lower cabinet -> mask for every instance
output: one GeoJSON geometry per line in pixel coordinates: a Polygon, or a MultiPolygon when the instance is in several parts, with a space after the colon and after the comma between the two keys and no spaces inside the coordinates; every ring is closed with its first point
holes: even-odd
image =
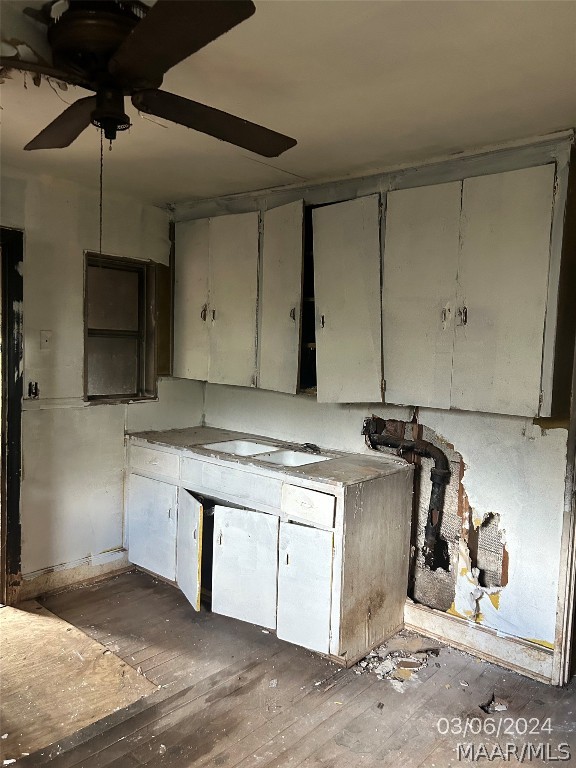
{"type": "Polygon", "coordinates": [[[180,464],[154,455],[158,450],[129,452],[135,464],[127,476],[127,540],[129,561],[178,586],[195,610],[200,610],[202,579],[205,594],[211,594],[211,611],[275,631],[279,639],[328,655],[349,666],[402,627],[408,569],[412,480],[412,467],[361,457],[349,460],[350,481],[337,493],[335,484],[311,479],[309,488],[294,477],[287,478],[207,461],[195,456],[181,457],[180,464]],[[358,483],[358,473],[365,473],[367,478],[358,483]],[[366,557],[367,552],[377,552],[379,557],[366,557]]]}
{"type": "Polygon", "coordinates": [[[329,653],[332,584],[333,532],[304,526],[298,524],[281,522],[280,526],[279,545],[277,636],[282,639],[322,653],[329,653]]]}
{"type": "Polygon", "coordinates": [[[272,629],[276,627],[278,544],[279,519],[275,516],[249,510],[218,506],[214,507],[214,536],[212,586],[212,610],[217,613],[263,626],[272,629]]]}
{"type": "Polygon", "coordinates": [[[177,499],[179,489],[174,485],[134,474],[130,474],[128,484],[128,526],[129,558],[131,562],[172,581],[176,580],[177,499]]]}

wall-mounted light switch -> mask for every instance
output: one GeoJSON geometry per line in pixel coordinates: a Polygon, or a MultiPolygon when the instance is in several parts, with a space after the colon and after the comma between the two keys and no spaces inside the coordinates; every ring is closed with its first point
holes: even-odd
{"type": "Polygon", "coordinates": [[[40,330],[40,350],[47,350],[51,348],[52,332],[51,330],[40,330]]]}

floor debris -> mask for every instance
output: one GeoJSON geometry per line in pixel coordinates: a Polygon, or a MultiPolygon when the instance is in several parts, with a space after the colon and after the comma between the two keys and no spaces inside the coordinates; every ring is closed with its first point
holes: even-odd
{"type": "Polygon", "coordinates": [[[356,674],[374,673],[381,680],[386,679],[393,683],[395,689],[401,691],[402,684],[411,679],[421,669],[427,666],[431,656],[437,656],[443,645],[437,641],[428,639],[410,631],[404,630],[383,644],[372,651],[363,659],[358,662],[353,669],[356,674]]]}
{"type": "Polygon", "coordinates": [[[484,704],[480,705],[480,707],[485,713],[490,714],[497,712],[505,711],[508,709],[508,705],[505,701],[496,698],[494,693],[490,700],[484,704]]]}

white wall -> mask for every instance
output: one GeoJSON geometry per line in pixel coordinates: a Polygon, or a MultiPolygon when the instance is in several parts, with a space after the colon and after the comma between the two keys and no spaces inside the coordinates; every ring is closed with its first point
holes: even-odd
{"type": "MultiPolygon", "coordinates": [[[[462,455],[466,466],[463,483],[471,505],[479,518],[490,512],[499,513],[509,555],[509,583],[500,592],[499,609],[487,597],[482,597],[478,622],[508,634],[545,643],[553,643],[555,622],[566,459],[566,431],[561,429],[545,433],[528,419],[466,412],[420,409],[419,421],[440,435],[462,455]]],[[[325,448],[339,448],[347,451],[368,452],[361,433],[363,418],[374,413],[385,418],[407,419],[410,415],[407,409],[376,404],[335,405],[319,404],[311,397],[287,395],[252,389],[207,385],[205,407],[206,425],[239,430],[301,443],[314,442],[325,448]]],[[[458,575],[460,590],[471,591],[467,573],[458,575]]]]}
{"type": "MultiPolygon", "coordinates": [[[[2,168],[1,225],[24,230],[24,385],[26,393],[28,381],[39,381],[40,399],[23,401],[23,473],[21,503],[22,539],[22,571],[27,595],[119,566],[127,562],[122,547],[122,523],[124,430],[198,425],[202,414],[202,384],[168,379],[159,383],[159,401],[127,405],[86,405],[83,400],[83,310],[84,250],[98,251],[98,193],[69,182],[45,177],[31,177],[2,168]],[[51,349],[40,349],[41,330],[52,330],[51,349]]],[[[169,260],[168,220],[165,212],[121,196],[105,194],[103,253],[165,263],[169,260]]]]}

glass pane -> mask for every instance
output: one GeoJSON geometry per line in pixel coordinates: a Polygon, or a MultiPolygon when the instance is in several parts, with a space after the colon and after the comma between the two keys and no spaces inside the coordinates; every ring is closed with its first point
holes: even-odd
{"type": "Polygon", "coordinates": [[[102,266],[87,266],[86,298],[87,306],[87,320],[88,328],[110,330],[137,331],[139,319],[138,282],[139,273],[131,270],[114,269],[102,266]]]}
{"type": "Polygon", "coordinates": [[[88,337],[86,343],[87,367],[87,396],[106,395],[133,395],[138,393],[138,340],[134,338],[124,338],[88,337]]]}

